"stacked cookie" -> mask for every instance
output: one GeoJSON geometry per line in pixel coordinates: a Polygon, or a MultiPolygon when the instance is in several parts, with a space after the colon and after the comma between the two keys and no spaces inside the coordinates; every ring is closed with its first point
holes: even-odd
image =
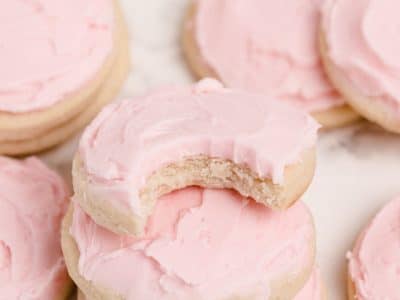
{"type": "Polygon", "coordinates": [[[191,87],[167,87],[140,97],[112,104],[105,108],[84,132],[73,164],[74,197],[62,228],[62,246],[69,273],[79,288],[88,299],[291,299],[319,299],[323,298],[318,271],[314,271],[315,259],[315,232],[312,217],[305,205],[298,200],[307,188],[313,176],[315,161],[315,143],[318,126],[310,116],[294,107],[267,97],[225,88],[217,81],[206,79],[191,87]]]}
{"type": "Polygon", "coordinates": [[[0,16],[2,20],[0,31],[0,154],[19,155],[40,151],[59,144],[88,123],[106,103],[110,102],[118,91],[128,71],[129,61],[127,34],[123,18],[116,1],[112,0],[91,0],[87,1],[73,0],[55,1],[51,0],[25,1],[6,0],[1,3],[0,16]]]}

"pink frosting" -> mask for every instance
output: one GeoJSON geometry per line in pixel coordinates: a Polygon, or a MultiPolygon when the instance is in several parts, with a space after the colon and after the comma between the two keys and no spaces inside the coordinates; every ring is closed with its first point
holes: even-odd
{"type": "Polygon", "coordinates": [[[0,33],[0,110],[8,112],[19,113],[43,109],[56,103],[85,85],[98,71],[113,48],[113,29],[114,23],[113,0],[2,0],[0,14],[1,23],[0,33]]]}
{"type": "Polygon", "coordinates": [[[294,103],[310,111],[322,111],[343,104],[343,100],[337,93],[325,77],[319,57],[317,42],[317,34],[320,16],[320,0],[218,0],[197,0],[196,4],[197,12],[195,23],[196,40],[204,60],[217,74],[224,83],[231,87],[240,88],[275,96],[294,103]]]}
{"type": "Polygon", "coordinates": [[[400,2],[396,0],[359,0],[355,1],[341,0],[328,0],[323,10],[323,26],[328,49],[329,58],[356,89],[366,96],[377,96],[395,108],[400,112],[400,55],[400,41],[398,31],[400,20],[397,13],[400,9],[400,2]]]}
{"type": "Polygon", "coordinates": [[[60,177],[35,158],[29,158],[23,161],[17,161],[6,158],[0,156],[0,291],[0,300],[53,300],[60,296],[60,290],[65,287],[68,279],[60,244],[60,224],[67,205],[68,190],[60,177]]]}
{"type": "Polygon", "coordinates": [[[79,271],[84,278],[102,286],[110,288],[127,299],[175,299],[227,299],[232,296],[256,296],[256,299],[268,299],[270,280],[288,274],[297,274],[311,263],[314,234],[313,223],[309,211],[301,202],[284,212],[275,212],[251,200],[244,198],[232,191],[203,189],[193,187],[174,192],[161,198],[147,226],[145,236],[140,239],[134,237],[117,235],[98,226],[75,204],[72,225],[70,231],[80,250],[79,271]]]}
{"type": "Polygon", "coordinates": [[[294,299],[295,300],[322,300],[324,295],[323,291],[322,282],[321,276],[318,268],[315,268],[310,278],[306,284],[303,288],[294,299]]]}
{"type": "Polygon", "coordinates": [[[304,150],[311,148],[315,144],[318,125],[306,114],[290,106],[266,97],[225,89],[217,81],[206,79],[192,87],[176,87],[168,88],[134,99],[112,104],[105,108],[86,130],[80,142],[79,152],[90,180],[87,188],[92,194],[101,199],[109,199],[116,205],[121,205],[124,209],[129,208],[139,216],[145,215],[139,200],[139,192],[149,175],[162,166],[189,156],[202,154],[231,160],[239,164],[244,164],[248,166],[261,177],[271,177],[276,184],[282,182],[284,169],[287,165],[297,162],[304,150]]]}
{"type": "Polygon", "coordinates": [[[359,238],[353,251],[348,254],[349,264],[349,271],[351,278],[355,285],[357,299],[361,300],[384,299],[399,299],[400,291],[400,200],[399,196],[383,208],[375,217],[359,238]]]}

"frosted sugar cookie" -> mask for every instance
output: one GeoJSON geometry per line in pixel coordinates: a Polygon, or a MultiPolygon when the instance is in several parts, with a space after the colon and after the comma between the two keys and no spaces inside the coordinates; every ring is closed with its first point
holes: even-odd
{"type": "Polygon", "coordinates": [[[325,67],[332,82],[355,110],[368,119],[393,132],[400,133],[400,58],[398,54],[400,49],[400,43],[398,37],[398,29],[400,22],[396,13],[400,7],[400,2],[393,0],[362,0],[358,1],[338,0],[329,0],[324,7],[322,24],[320,36],[320,46],[325,67]]]}
{"type": "Polygon", "coordinates": [[[64,221],[62,235],[63,250],[70,275],[89,299],[144,299],[149,300],[178,299],[292,299],[303,287],[312,273],[315,247],[315,233],[312,218],[306,206],[299,202],[286,211],[274,211],[232,191],[221,189],[213,190],[192,187],[180,190],[164,196],[160,200],[146,227],[146,234],[141,238],[130,236],[120,236],[99,226],[75,203],[70,209],[64,221]]]}
{"type": "Polygon", "coordinates": [[[315,144],[318,126],[314,120],[301,110],[268,97],[223,88],[216,80],[205,80],[193,86],[164,88],[141,97],[112,104],[103,110],[83,134],[73,166],[74,189],[81,207],[99,224],[115,232],[137,234],[142,232],[159,196],[180,188],[193,185],[217,188],[233,188],[243,195],[276,209],[285,209],[294,203],[305,191],[313,176],[315,160],[315,144]]]}
{"type": "Polygon", "coordinates": [[[40,300],[66,300],[72,289],[72,283],[68,276],[61,249],[60,236],[61,220],[67,208],[69,193],[62,179],[38,160],[34,158],[29,158],[23,161],[16,161],[8,158],[0,157],[0,292],[0,299],[5,300],[25,299],[40,300]]]}
{"type": "Polygon", "coordinates": [[[190,7],[184,29],[183,46],[189,64],[198,77],[214,77],[220,79],[228,87],[238,88],[272,96],[299,106],[308,111],[326,128],[345,125],[359,118],[357,114],[345,104],[343,99],[326,78],[319,56],[317,37],[320,19],[320,1],[308,0],[259,0],[255,1],[241,0],[196,0],[190,7]]]}
{"type": "Polygon", "coordinates": [[[400,246],[399,242],[400,224],[400,196],[385,205],[364,230],[359,237],[352,252],[348,253],[349,264],[348,268],[349,278],[349,299],[367,300],[384,299],[398,299],[400,294],[400,288],[399,284],[400,280],[400,246]]]}
{"type": "Polygon", "coordinates": [[[102,106],[113,99],[125,77],[129,66],[128,41],[124,22],[116,1],[108,0],[91,0],[87,1],[71,0],[60,0],[18,1],[6,0],[2,5],[0,16],[4,23],[0,30],[0,38],[4,43],[0,49],[0,134],[0,154],[18,155],[41,151],[62,142],[92,119],[102,106]]]}

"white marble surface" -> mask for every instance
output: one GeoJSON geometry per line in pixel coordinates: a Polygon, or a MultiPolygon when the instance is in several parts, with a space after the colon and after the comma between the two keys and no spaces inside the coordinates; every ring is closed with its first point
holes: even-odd
{"type": "MultiPolygon", "coordinates": [[[[384,132],[378,128],[364,121],[351,127],[327,132],[322,132],[318,144],[318,165],[315,178],[311,187],[304,197],[314,214],[318,237],[318,262],[321,268],[330,300],[345,299],[346,291],[345,287],[346,267],[345,253],[351,248],[354,240],[362,228],[380,207],[400,191],[400,138],[384,132]]],[[[138,94],[148,89],[162,84],[177,83],[189,83],[193,80],[182,57],[180,45],[180,35],[183,16],[189,0],[121,0],[130,29],[131,35],[132,71],[121,94],[121,97],[138,94]]],[[[69,179],[71,157],[75,149],[78,136],[60,147],[42,156],[50,165],[58,169],[69,179]]]]}

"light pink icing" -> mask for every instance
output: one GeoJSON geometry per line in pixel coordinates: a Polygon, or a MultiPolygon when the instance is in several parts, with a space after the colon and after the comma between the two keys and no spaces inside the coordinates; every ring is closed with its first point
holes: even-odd
{"type": "Polygon", "coordinates": [[[349,271],[351,278],[355,285],[357,299],[362,300],[368,300],[383,299],[392,300],[399,299],[400,293],[400,197],[397,197],[383,208],[375,217],[359,238],[353,251],[348,254],[349,264],[349,271]]]}
{"type": "Polygon", "coordinates": [[[61,221],[67,205],[68,190],[60,177],[35,158],[29,158],[23,161],[17,161],[6,158],[0,156],[0,291],[0,300],[53,300],[60,296],[61,289],[66,286],[68,276],[61,251],[60,240],[60,229],[61,221]]]}
{"type": "Polygon", "coordinates": [[[194,25],[196,41],[204,60],[227,86],[272,95],[296,104],[310,111],[321,111],[343,104],[343,100],[327,80],[322,68],[317,47],[317,34],[320,17],[320,0],[211,0],[196,0],[196,16],[194,25]]]}
{"type": "Polygon", "coordinates": [[[217,81],[206,79],[192,87],[175,87],[162,89],[145,96],[112,104],[105,108],[86,130],[80,142],[79,153],[89,178],[88,191],[100,199],[110,199],[114,204],[130,209],[139,216],[145,215],[139,200],[139,192],[150,174],[165,164],[180,160],[187,156],[202,154],[231,160],[239,164],[245,164],[261,177],[272,178],[275,183],[282,183],[284,170],[287,165],[297,162],[304,150],[311,148],[315,144],[318,125],[306,114],[293,107],[266,97],[225,89],[217,81]]]}
{"type": "Polygon", "coordinates": [[[315,268],[308,281],[301,291],[300,291],[294,299],[295,300],[322,300],[323,298],[323,294],[322,281],[319,269],[315,268]]]}
{"type": "Polygon", "coordinates": [[[107,57],[111,52],[113,45],[113,32],[114,23],[113,0],[2,0],[0,14],[1,23],[0,33],[0,111],[19,113],[44,109],[63,99],[68,95],[78,90],[90,81],[99,70],[107,57]]]}
{"type": "Polygon", "coordinates": [[[85,279],[108,288],[128,299],[144,299],[148,300],[169,299],[205,299],[209,300],[228,299],[232,296],[257,296],[253,299],[268,300],[270,280],[288,274],[295,275],[302,271],[311,263],[314,232],[311,216],[307,208],[300,202],[285,212],[275,212],[251,200],[244,198],[232,191],[203,189],[193,187],[177,191],[161,198],[147,226],[145,237],[140,239],[127,236],[119,236],[98,226],[75,203],[72,224],[70,231],[78,246],[80,254],[79,263],[79,272],[85,279]]]}
{"type": "Polygon", "coordinates": [[[400,41],[398,31],[400,20],[397,13],[400,9],[400,2],[396,0],[360,0],[356,1],[340,0],[328,0],[323,10],[323,27],[328,50],[328,56],[345,78],[363,95],[380,97],[384,101],[400,112],[400,58],[398,54],[400,50],[400,41]]]}

